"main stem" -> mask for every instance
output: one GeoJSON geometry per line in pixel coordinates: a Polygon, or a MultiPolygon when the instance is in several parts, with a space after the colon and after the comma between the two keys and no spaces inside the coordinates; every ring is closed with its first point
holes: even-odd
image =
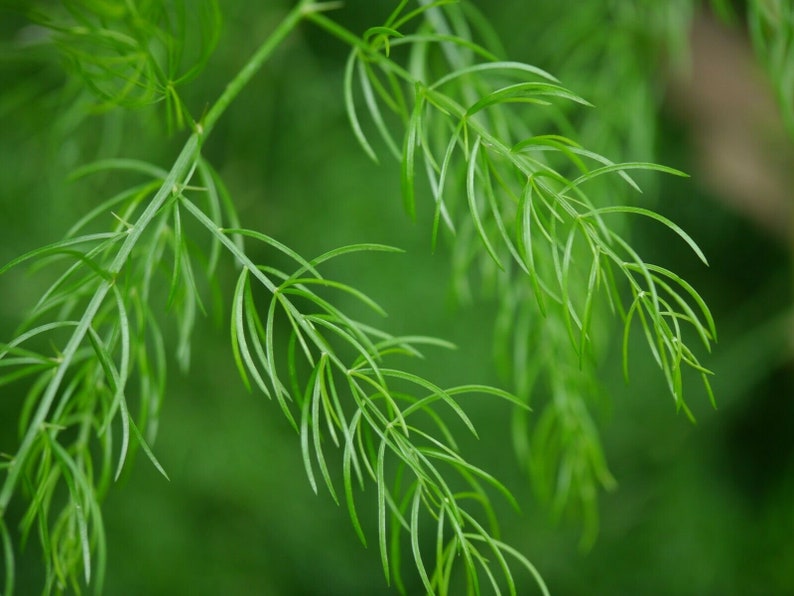
{"type": "Polygon", "coordinates": [[[203,121],[199,125],[197,132],[205,138],[210,132],[220,117],[227,108],[289,34],[294,30],[304,17],[313,13],[327,9],[324,4],[315,4],[307,0],[301,0],[298,5],[294,8],[264,42],[233,79],[229,82],[221,95],[206,115],[203,121]]]}
{"type": "Polygon", "coordinates": [[[125,240],[108,269],[108,279],[104,280],[97,289],[61,355],[61,361],[40,402],[24,436],[16,455],[8,468],[8,473],[0,491],[0,517],[2,517],[13,495],[21,471],[39,433],[49,414],[64,377],[115,280],[127,261],[138,240],[167,200],[187,182],[200,151],[202,145],[222,114],[290,33],[297,27],[304,17],[314,12],[324,10],[330,6],[302,0],[288,14],[231,81],[188,139],[174,164],[158,191],[129,232],[125,240]]]}

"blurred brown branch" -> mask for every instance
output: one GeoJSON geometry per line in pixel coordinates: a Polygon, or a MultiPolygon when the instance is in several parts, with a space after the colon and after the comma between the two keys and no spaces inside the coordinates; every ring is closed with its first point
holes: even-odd
{"type": "Polygon", "coordinates": [[[697,154],[696,159],[697,174],[717,198],[779,240],[791,246],[794,236],[792,221],[794,214],[794,146],[786,133],[769,85],[754,55],[749,41],[743,33],[719,22],[712,16],[703,11],[694,20],[691,35],[691,61],[687,72],[678,72],[674,75],[669,96],[671,107],[690,125],[697,154]]]}

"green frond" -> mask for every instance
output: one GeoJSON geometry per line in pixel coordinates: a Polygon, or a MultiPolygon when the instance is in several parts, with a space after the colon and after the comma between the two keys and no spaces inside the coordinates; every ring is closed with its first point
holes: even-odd
{"type": "MultiPolygon", "coordinates": [[[[232,359],[245,388],[273,399],[294,430],[308,483],[316,494],[323,485],[337,505],[343,499],[355,533],[366,546],[368,538],[358,503],[373,486],[379,556],[386,582],[405,592],[402,569],[409,560],[427,593],[448,594],[462,582],[469,593],[519,593],[518,572],[529,575],[545,595],[549,592],[535,567],[517,550],[501,541],[494,495],[519,508],[511,490],[486,469],[466,460],[456,439],[459,430],[478,438],[475,421],[462,402],[472,394],[513,408],[513,445],[538,495],[558,517],[574,511],[583,519],[582,546],[591,545],[598,531],[598,491],[614,487],[591,407],[601,393],[593,371],[605,343],[602,316],[610,312],[623,320],[623,371],[627,377],[632,326],[645,342],[679,410],[693,418],[685,399],[686,370],[700,375],[712,405],[711,374],[689,342],[710,350],[717,337],[714,317],[694,286],[663,266],[647,263],[626,234],[625,221],[637,216],[653,220],[680,238],[704,265],[706,256],[684,228],[647,207],[626,204],[625,193],[641,191],[634,170],[682,176],[679,170],[642,161],[625,161],[579,137],[582,109],[594,104],[542,68],[501,58],[504,49],[485,18],[472,7],[445,0],[400,1],[383,24],[354,35],[322,14],[339,4],[301,1],[286,15],[198,122],[189,113],[180,90],[206,67],[220,38],[221,8],[217,0],[119,3],[69,1],[35,14],[100,110],[163,103],[168,130],[189,124],[193,131],[170,169],[125,157],[105,159],[75,169],[71,181],[108,172],[146,180],[92,205],[61,240],[30,251],[0,267],[0,275],[23,264],[51,279],[12,339],[0,343],[0,387],[25,380],[27,391],[19,416],[20,440],[0,487],[0,534],[8,593],[14,589],[14,548],[4,515],[12,500],[29,488],[21,524],[22,544],[36,530],[45,563],[45,592],[80,591],[87,583],[101,590],[107,549],[99,504],[140,448],[160,475],[167,473],[153,451],[171,357],[187,371],[207,293],[221,294],[225,271],[234,270],[227,318],[232,359]],[[410,219],[419,219],[423,170],[433,202],[432,247],[450,237],[455,283],[463,297],[478,282],[497,305],[494,351],[515,392],[476,384],[445,387],[413,371],[406,357],[423,358],[426,347],[453,347],[448,342],[420,335],[393,336],[366,319],[387,312],[360,288],[324,276],[327,263],[360,252],[400,252],[381,244],[351,244],[308,258],[266,232],[243,226],[228,188],[200,152],[220,116],[292,31],[307,19],[350,46],[341,93],[354,139],[375,162],[379,143],[400,162],[401,201],[410,219]]],[[[791,17],[780,2],[751,2],[751,34],[775,79],[781,105],[790,105],[791,17]]],[[[606,42],[600,37],[583,44],[579,51],[600,50],[606,42]]],[[[574,34],[562,42],[575,48],[574,34]]]]}
{"type": "Polygon", "coordinates": [[[220,7],[216,0],[204,0],[188,3],[182,0],[172,3],[151,2],[121,4],[109,10],[105,3],[67,2],[60,7],[50,7],[47,13],[31,11],[31,17],[51,32],[49,40],[62,54],[69,65],[98,100],[97,109],[105,110],[118,106],[134,108],[162,101],[166,103],[166,120],[170,131],[192,121],[176,89],[194,78],[204,69],[220,38],[221,20],[220,7]]]}

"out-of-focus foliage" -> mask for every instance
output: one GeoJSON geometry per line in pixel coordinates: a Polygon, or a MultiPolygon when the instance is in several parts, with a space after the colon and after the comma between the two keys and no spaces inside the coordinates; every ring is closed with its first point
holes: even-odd
{"type": "Polygon", "coordinates": [[[749,31],[757,54],[768,71],[775,90],[778,104],[790,135],[794,138],[794,5],[784,0],[750,0],[748,8],[749,31]]]}
{"type": "Polygon", "coordinates": [[[57,3],[34,4],[26,13],[31,22],[41,26],[36,43],[53,43],[65,60],[68,68],[75,72],[96,97],[96,108],[102,110],[120,106],[134,108],[165,101],[168,129],[182,128],[188,114],[177,89],[194,79],[204,68],[217,44],[221,29],[221,12],[216,0],[162,2],[155,0],[132,2],[110,2],[91,0],[65,0],[57,3]]]}

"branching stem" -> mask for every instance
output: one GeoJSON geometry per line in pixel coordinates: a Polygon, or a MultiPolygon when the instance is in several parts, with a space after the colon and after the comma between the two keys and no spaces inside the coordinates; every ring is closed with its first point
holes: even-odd
{"type": "Polygon", "coordinates": [[[182,188],[188,183],[203,143],[222,114],[287,36],[295,29],[305,16],[324,9],[324,5],[302,0],[284,19],[240,70],[208,112],[204,120],[189,137],[177,159],[157,192],[137,221],[128,229],[127,236],[107,271],[109,277],[100,283],[61,355],[59,366],[55,370],[24,436],[14,459],[9,465],[7,475],[0,491],[0,517],[2,517],[14,493],[20,473],[34,444],[37,435],[43,428],[67,371],[102,305],[116,278],[127,262],[129,256],[141,236],[163,206],[173,195],[174,189],[182,188]]]}
{"type": "Polygon", "coordinates": [[[231,103],[292,31],[298,26],[302,19],[325,9],[324,4],[313,3],[307,0],[302,0],[288,14],[248,61],[233,79],[229,82],[221,95],[206,115],[199,130],[203,141],[231,103]]]}

